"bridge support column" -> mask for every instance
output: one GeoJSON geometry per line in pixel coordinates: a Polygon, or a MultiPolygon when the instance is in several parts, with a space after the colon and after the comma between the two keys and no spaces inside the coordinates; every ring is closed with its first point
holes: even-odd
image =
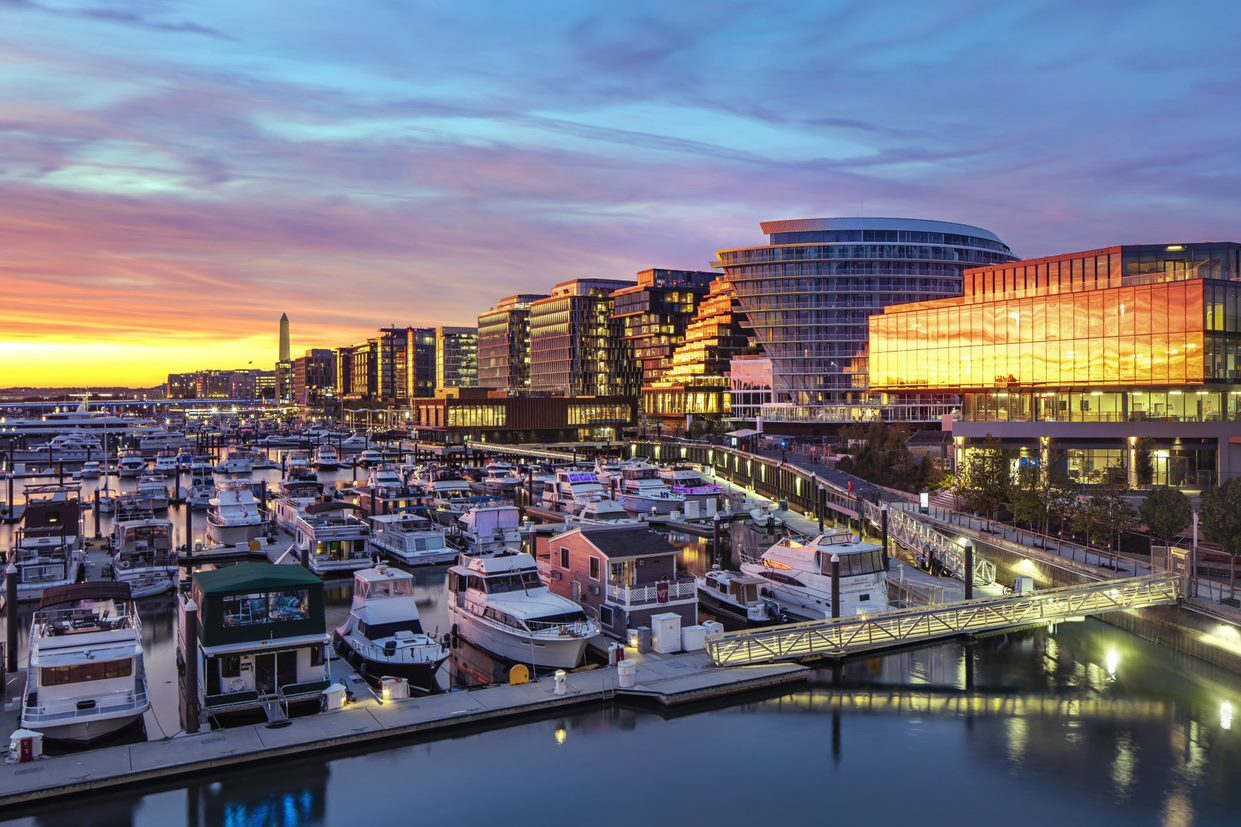
{"type": "Polygon", "coordinates": [[[964,543],[964,564],[965,600],[971,600],[974,596],[974,546],[973,542],[967,539],[964,543]]]}

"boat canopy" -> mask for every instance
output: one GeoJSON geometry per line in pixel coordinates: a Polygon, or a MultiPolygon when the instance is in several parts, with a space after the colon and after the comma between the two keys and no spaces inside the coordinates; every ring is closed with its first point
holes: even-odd
{"type": "Polygon", "coordinates": [[[114,600],[127,601],[132,598],[130,585],[125,582],[99,581],[47,588],[40,599],[40,608],[89,600],[114,600]]]}

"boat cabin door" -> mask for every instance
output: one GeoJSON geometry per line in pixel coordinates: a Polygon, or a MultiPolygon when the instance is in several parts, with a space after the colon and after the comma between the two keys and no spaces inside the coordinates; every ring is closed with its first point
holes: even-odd
{"type": "Polygon", "coordinates": [[[276,694],[278,687],[297,683],[297,653],[295,649],[274,653],[263,653],[255,656],[255,689],[262,696],[276,694]]]}

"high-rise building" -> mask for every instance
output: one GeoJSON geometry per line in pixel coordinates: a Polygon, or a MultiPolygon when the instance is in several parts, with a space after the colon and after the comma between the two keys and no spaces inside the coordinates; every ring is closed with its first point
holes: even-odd
{"type": "MultiPolygon", "coordinates": [[[[1016,260],[1009,247],[988,230],[949,222],[888,218],[831,218],[764,222],[761,226],[769,245],[719,251],[719,263],[735,288],[753,336],[772,363],[775,403],[769,406],[764,418],[831,423],[877,418],[882,407],[867,389],[868,318],[890,305],[961,295],[963,271],[968,267],[1004,264],[1016,260]]],[[[946,395],[938,409],[918,405],[919,416],[935,419],[954,408],[955,400],[946,395]]]]}
{"type": "Polygon", "coordinates": [[[349,346],[337,349],[337,365],[336,394],[338,399],[349,401],[379,401],[379,361],[380,339],[374,338],[349,346]]]}
{"type": "Polygon", "coordinates": [[[478,386],[478,329],[473,327],[455,327],[441,326],[436,331],[436,342],[435,361],[436,379],[435,384],[436,390],[448,388],[470,388],[478,386]]]}
{"type": "Polygon", "coordinates": [[[291,362],[290,330],[290,324],[287,314],[282,314],[279,323],[279,351],[278,362],[291,362]]]}
{"type": "Polygon", "coordinates": [[[481,314],[478,319],[478,386],[519,394],[530,389],[530,310],[532,302],[546,297],[546,294],[521,294],[501,299],[495,307],[481,314]]]}
{"type": "Polygon", "coordinates": [[[711,282],[720,276],[717,272],[674,270],[655,268],[637,273],[637,284],[616,291],[611,295],[614,302],[613,316],[619,323],[620,331],[637,373],[635,379],[637,385],[658,381],[670,365],[673,351],[683,341],[685,329],[692,318],[700,300],[707,295],[711,282]]]}
{"type": "Polygon", "coordinates": [[[532,391],[563,394],[570,396],[633,396],[637,390],[633,382],[632,362],[613,316],[612,292],[634,283],[629,281],[582,278],[555,285],[550,296],[531,303],[530,315],[530,387],[532,391]]]}
{"type": "Polygon", "coordinates": [[[642,388],[643,413],[650,419],[672,420],[667,426],[677,429],[687,415],[717,418],[729,415],[728,374],[731,359],[745,350],[749,344],[745,322],[740,312],[736,292],[727,278],[718,277],[711,284],[709,293],[700,303],[693,319],[686,327],[683,342],[673,351],[669,365],[662,378],[642,388]]]}
{"type": "Polygon", "coordinates": [[[772,393],[773,377],[771,360],[764,356],[744,354],[732,357],[728,373],[730,408],[730,419],[737,423],[760,424],[763,407],[773,402],[772,393]]]}
{"type": "Polygon", "coordinates": [[[963,406],[951,427],[958,460],[989,438],[999,439],[1015,465],[1045,468],[1083,483],[1126,482],[1133,487],[1160,485],[1199,488],[1241,476],[1241,446],[1235,437],[1241,428],[1241,243],[1188,243],[1128,245],[967,270],[963,297],[890,307],[870,320],[871,386],[879,391],[918,396],[950,392],[963,394],[963,406]]]}
{"type": "Polygon", "coordinates": [[[298,404],[312,406],[322,406],[335,399],[337,359],[333,349],[308,349],[303,356],[293,360],[293,399],[298,404]]]}

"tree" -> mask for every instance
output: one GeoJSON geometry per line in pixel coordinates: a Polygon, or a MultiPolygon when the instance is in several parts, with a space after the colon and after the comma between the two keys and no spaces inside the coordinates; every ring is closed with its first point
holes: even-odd
{"type": "Polygon", "coordinates": [[[838,469],[878,484],[910,491],[927,490],[935,481],[938,472],[930,461],[913,457],[906,446],[911,433],[905,427],[879,423],[871,423],[866,425],[848,427],[841,433],[849,445],[850,456],[840,460],[835,464],[838,469]]]}
{"type": "Polygon", "coordinates": [[[1067,512],[1075,502],[1076,488],[1071,481],[1038,464],[1023,469],[1019,476],[1019,484],[1013,488],[1010,508],[1015,519],[1025,523],[1044,534],[1049,534],[1051,520],[1067,512]]]}
{"type": "Polygon", "coordinates": [[[1189,498],[1178,489],[1163,487],[1158,487],[1151,491],[1139,508],[1140,516],[1154,537],[1168,545],[1191,525],[1192,518],[1192,508],[1189,498]]]}
{"type": "Polygon", "coordinates": [[[1237,556],[1241,555],[1241,478],[1234,478],[1220,486],[1206,491],[1202,494],[1200,514],[1203,533],[1207,538],[1221,546],[1222,550],[1230,556],[1230,599],[1235,601],[1236,565],[1237,556]]]}
{"type": "Polygon", "coordinates": [[[999,441],[989,437],[982,447],[968,450],[958,469],[956,494],[967,508],[995,519],[998,511],[1011,500],[1009,495],[1012,485],[1009,465],[999,441]]]}
{"type": "Polygon", "coordinates": [[[1115,493],[1108,492],[1091,496],[1084,502],[1080,502],[1072,517],[1072,526],[1073,530],[1086,536],[1088,545],[1094,545],[1097,540],[1105,539],[1109,551],[1115,549],[1118,556],[1120,540],[1120,533],[1133,527],[1136,521],[1136,513],[1127,500],[1115,493]]]}

